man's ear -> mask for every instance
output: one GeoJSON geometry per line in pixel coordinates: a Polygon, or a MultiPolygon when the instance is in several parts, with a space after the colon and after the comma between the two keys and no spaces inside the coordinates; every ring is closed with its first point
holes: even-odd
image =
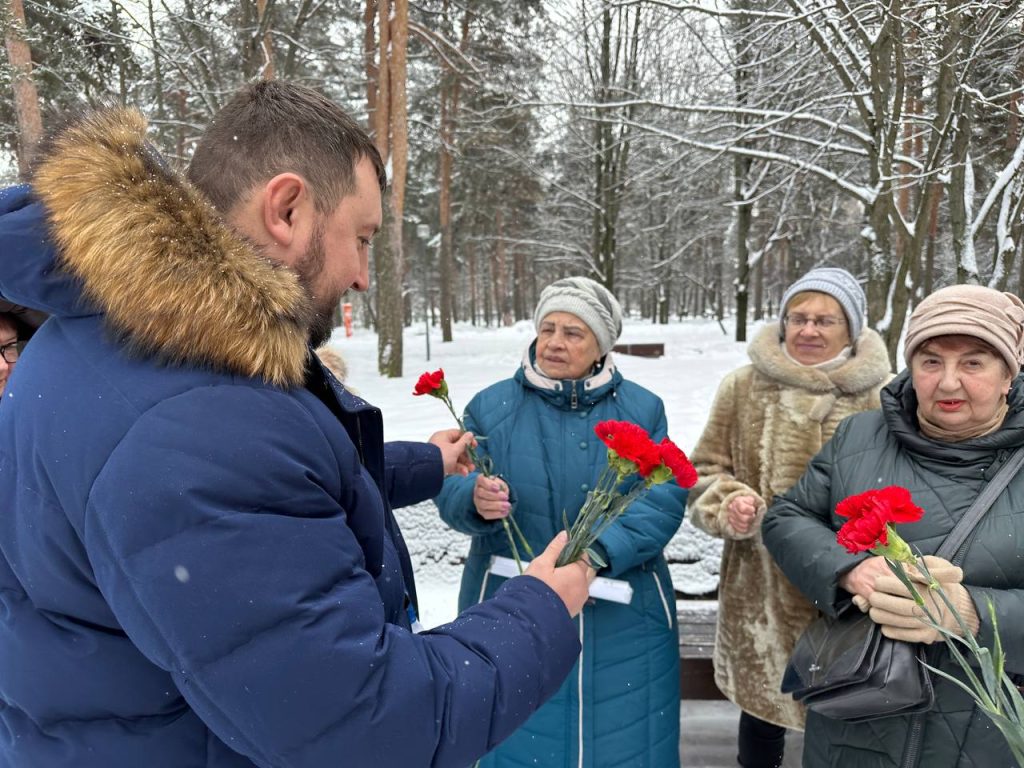
{"type": "Polygon", "coordinates": [[[269,180],[264,186],[261,213],[264,228],[274,243],[284,249],[288,249],[293,245],[298,234],[299,221],[303,218],[305,210],[311,203],[306,183],[302,177],[293,173],[282,173],[269,180]]]}

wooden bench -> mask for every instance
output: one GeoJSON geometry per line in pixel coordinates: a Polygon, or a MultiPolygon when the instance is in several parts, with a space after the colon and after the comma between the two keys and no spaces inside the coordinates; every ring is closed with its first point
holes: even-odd
{"type": "Polygon", "coordinates": [[[632,344],[617,344],[613,346],[613,351],[617,353],[652,358],[660,357],[664,355],[664,343],[634,343],[632,344]]]}
{"type": "Polygon", "coordinates": [[[718,605],[717,600],[677,600],[676,604],[679,627],[680,677],[680,691],[682,699],[697,699],[712,700],[724,698],[714,682],[714,673],[712,659],[715,637],[718,605]]]}

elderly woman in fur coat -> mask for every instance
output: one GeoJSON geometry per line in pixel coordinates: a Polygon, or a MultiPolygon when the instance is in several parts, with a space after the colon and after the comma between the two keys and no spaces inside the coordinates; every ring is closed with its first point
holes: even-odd
{"type": "Polygon", "coordinates": [[[879,390],[892,378],[886,348],[879,334],[864,326],[866,298],[855,278],[843,269],[820,268],[811,271],[791,285],[783,296],[781,325],[765,327],[747,349],[752,363],[729,374],[720,385],[708,422],[692,456],[700,478],[690,495],[690,520],[696,527],[725,540],[720,574],[718,627],[714,655],[716,684],[741,710],[738,740],[738,762],[746,768],[781,766],[786,728],[803,729],[804,709],[779,690],[781,678],[796,639],[817,612],[777,568],[761,541],[760,525],[768,502],[791,487],[846,415],[880,407],[879,390]]]}

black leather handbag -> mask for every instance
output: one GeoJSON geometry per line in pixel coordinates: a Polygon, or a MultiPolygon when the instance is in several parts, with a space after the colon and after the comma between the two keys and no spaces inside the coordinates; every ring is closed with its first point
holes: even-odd
{"type": "MultiPolygon", "coordinates": [[[[879,626],[849,602],[834,616],[822,616],[812,622],[798,640],[784,674],[780,691],[790,694],[810,710],[827,717],[855,722],[927,711],[935,700],[930,674],[924,665],[924,646],[883,637],[879,626]]],[[[935,554],[959,565],[965,552],[964,544],[978,523],[1024,462],[1024,450],[1017,450],[997,472],[940,546],[935,554]]]]}
{"type": "Polygon", "coordinates": [[[883,636],[878,625],[849,602],[836,617],[824,616],[812,622],[797,642],[783,678],[781,689],[812,710],[827,717],[855,722],[925,711],[932,706],[934,695],[929,671],[923,666],[923,649],[920,645],[892,640],[883,636]]]}

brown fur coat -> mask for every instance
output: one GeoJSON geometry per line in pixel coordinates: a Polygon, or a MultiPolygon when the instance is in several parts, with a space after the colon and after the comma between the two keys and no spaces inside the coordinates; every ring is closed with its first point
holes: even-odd
{"type": "Polygon", "coordinates": [[[769,325],[751,343],[748,350],[752,363],[729,374],[719,387],[709,420],[692,456],[700,478],[690,493],[690,520],[697,527],[725,541],[720,574],[718,624],[714,660],[717,685],[728,698],[750,714],[781,726],[803,729],[804,709],[778,690],[794,641],[817,613],[776,566],[761,542],[760,524],[768,503],[793,485],[842,419],[851,414],[879,407],[879,389],[892,378],[885,346],[877,332],[866,328],[857,341],[856,354],[838,368],[828,371],[802,366],[786,357],[780,344],[777,325],[769,325]],[[727,523],[727,506],[735,496],[750,495],[758,499],[758,515],[748,534],[740,535],[727,523]]]}

